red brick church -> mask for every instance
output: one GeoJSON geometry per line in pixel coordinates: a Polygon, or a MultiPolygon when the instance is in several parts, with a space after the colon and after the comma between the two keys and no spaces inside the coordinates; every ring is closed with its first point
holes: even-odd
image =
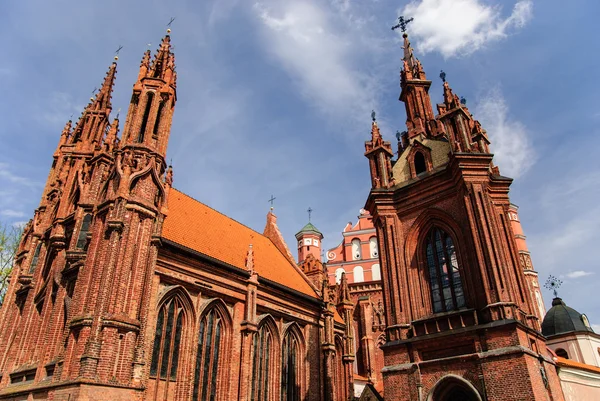
{"type": "Polygon", "coordinates": [[[406,105],[408,130],[399,137],[399,158],[393,162],[391,144],[383,140],[375,121],[366,147],[373,184],[365,207],[371,214],[379,242],[369,278],[380,276],[378,291],[384,307],[377,325],[370,328],[380,338],[378,360],[371,364],[365,355],[355,362],[363,343],[354,327],[362,322],[345,273],[333,287],[318,252],[323,235],[310,223],[297,234],[300,263],[296,262],[277,227],[275,214],[268,213],[264,232],[257,232],[173,188],[173,172],[165,159],[176,100],[175,60],[167,34],[155,55],[145,52],[122,130],[118,118],[111,120],[111,95],[116,73],[116,62],[111,65],[99,92],[92,99],[73,128],[69,121],[61,134],[39,208],[24,231],[6,299],[0,311],[0,400],[257,400],[354,400],[355,365],[369,363],[369,374],[382,384],[386,400],[563,400],[557,374],[540,331],[540,315],[532,290],[533,275],[525,276],[509,212],[509,180],[492,162],[487,134],[445,82],[443,102],[434,117],[428,92],[430,84],[406,37],[400,98],[406,105]]]}

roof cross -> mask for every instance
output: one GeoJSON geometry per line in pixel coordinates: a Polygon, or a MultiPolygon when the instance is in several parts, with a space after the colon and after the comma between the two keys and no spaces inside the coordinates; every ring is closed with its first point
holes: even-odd
{"type": "Polygon", "coordinates": [[[175,17],[171,17],[169,23],[168,22],[167,27],[170,27],[172,23],[173,23],[176,18],[175,17]]]}
{"type": "Polygon", "coordinates": [[[124,49],[123,48],[122,44],[121,46],[120,44],[118,48],[115,52],[115,53],[118,57],[120,50],[124,49]]]}
{"type": "Polygon", "coordinates": [[[313,211],[313,210],[310,206],[307,210],[309,219],[309,224],[311,220],[311,215],[313,211]]]}
{"type": "Polygon", "coordinates": [[[561,286],[562,282],[561,280],[550,274],[544,286],[546,288],[553,291],[555,299],[556,298],[558,297],[557,290],[561,286]]]}
{"type": "Polygon", "coordinates": [[[274,201],[276,198],[272,195],[271,194],[271,198],[267,201],[271,203],[271,210],[273,210],[273,205],[274,201]]]}
{"type": "Polygon", "coordinates": [[[395,30],[399,28],[400,28],[403,33],[406,32],[406,27],[408,24],[408,23],[412,22],[414,18],[410,17],[412,18],[405,19],[404,16],[400,16],[399,18],[398,16],[398,24],[395,25],[390,29],[395,30]]]}

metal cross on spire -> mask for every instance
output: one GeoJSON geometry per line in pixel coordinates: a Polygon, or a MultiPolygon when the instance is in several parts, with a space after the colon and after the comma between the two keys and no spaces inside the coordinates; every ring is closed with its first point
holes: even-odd
{"type": "Polygon", "coordinates": [[[175,17],[171,17],[169,23],[168,22],[167,27],[170,27],[172,23],[173,23],[176,18],[175,17]]]}
{"type": "Polygon", "coordinates": [[[372,121],[375,122],[376,120],[376,112],[373,110],[372,109],[371,115],[372,121]]]}
{"type": "Polygon", "coordinates": [[[311,215],[313,211],[313,210],[310,206],[307,210],[308,214],[308,219],[310,224],[311,219],[311,215]]]}
{"type": "Polygon", "coordinates": [[[554,297],[556,298],[558,297],[557,290],[561,286],[562,282],[561,280],[550,274],[544,286],[546,288],[553,291],[554,297]]]}
{"type": "Polygon", "coordinates": [[[406,27],[408,24],[408,23],[412,22],[414,18],[410,17],[412,18],[405,19],[404,16],[400,16],[399,18],[398,16],[398,24],[395,25],[390,29],[395,30],[399,28],[400,28],[403,33],[406,32],[406,27]]]}
{"type": "Polygon", "coordinates": [[[120,44],[118,48],[115,52],[115,53],[118,57],[120,50],[124,49],[123,48],[122,44],[121,46],[120,44]]]}
{"type": "Polygon", "coordinates": [[[272,195],[271,194],[271,198],[267,201],[271,203],[271,210],[273,210],[273,205],[274,201],[276,198],[272,195]]]}
{"type": "Polygon", "coordinates": [[[442,70],[441,69],[439,76],[443,82],[446,82],[446,73],[442,70]]]}

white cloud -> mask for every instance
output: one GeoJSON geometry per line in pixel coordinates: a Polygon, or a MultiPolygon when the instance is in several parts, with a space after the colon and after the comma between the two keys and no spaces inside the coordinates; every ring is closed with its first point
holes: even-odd
{"type": "Polygon", "coordinates": [[[420,52],[427,52],[438,51],[445,57],[464,55],[472,53],[489,43],[506,37],[511,30],[523,27],[532,17],[533,2],[529,0],[519,0],[514,6],[511,14],[507,17],[501,16],[501,7],[486,4],[481,0],[414,0],[401,11],[402,15],[415,18],[410,27],[410,34],[419,39],[417,47],[420,52]]]}
{"type": "Polygon", "coordinates": [[[572,271],[566,274],[565,273],[565,277],[573,279],[579,278],[592,275],[595,273],[581,270],[575,270],[577,271],[572,271]]]}
{"type": "Polygon", "coordinates": [[[372,108],[376,108],[376,103],[374,86],[376,80],[373,75],[361,71],[358,64],[368,51],[363,40],[355,40],[357,35],[347,28],[353,18],[347,13],[350,4],[343,2],[335,5],[346,13],[331,13],[318,3],[293,1],[269,4],[257,3],[255,7],[263,26],[263,35],[266,50],[270,51],[296,83],[302,94],[321,111],[328,115],[345,118],[355,116],[365,122],[372,108]]]}
{"type": "Polygon", "coordinates": [[[535,163],[535,155],[530,143],[528,132],[526,128],[521,122],[510,119],[506,102],[499,88],[495,86],[483,96],[475,107],[474,115],[476,115],[489,135],[491,143],[491,149],[494,154],[494,158],[495,164],[499,166],[500,170],[503,175],[515,178],[526,172],[535,163]]]}
{"type": "Polygon", "coordinates": [[[27,187],[31,187],[35,188],[39,185],[26,177],[21,176],[11,171],[10,166],[6,163],[0,162],[0,182],[3,180],[8,181],[9,183],[22,185],[27,187]]]}

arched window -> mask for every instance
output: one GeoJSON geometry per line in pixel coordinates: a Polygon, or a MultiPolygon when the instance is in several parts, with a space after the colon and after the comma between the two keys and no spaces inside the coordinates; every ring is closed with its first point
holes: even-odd
{"type": "Polygon", "coordinates": [[[377,258],[378,256],[378,250],[377,239],[376,237],[372,237],[369,239],[369,243],[370,253],[371,258],[377,258]]]}
{"type": "Polygon", "coordinates": [[[151,364],[150,367],[150,378],[156,380],[155,390],[157,394],[162,393],[166,399],[168,395],[173,393],[177,379],[177,374],[179,362],[180,345],[184,321],[184,309],[181,300],[177,297],[173,297],[163,304],[160,309],[157,318],[151,364]]]}
{"type": "Polygon", "coordinates": [[[192,401],[213,401],[218,399],[217,395],[219,360],[223,347],[224,325],[223,318],[216,308],[212,308],[201,320],[199,332],[197,353],[196,357],[195,370],[193,394],[192,401]]]}
{"type": "Polygon", "coordinates": [[[426,172],[426,164],[424,155],[420,152],[416,152],[414,156],[414,162],[415,174],[418,175],[422,173],[426,172]]]}
{"type": "Polygon", "coordinates": [[[77,250],[78,249],[85,249],[87,246],[87,236],[90,228],[92,216],[91,214],[86,214],[83,219],[80,230],[76,245],[77,250]]]}
{"type": "Polygon", "coordinates": [[[433,306],[434,313],[454,310],[465,307],[465,301],[455,247],[451,238],[447,233],[435,226],[427,236],[426,243],[426,255],[433,306]]]}
{"type": "Polygon", "coordinates": [[[341,281],[342,274],[346,271],[342,268],[338,268],[337,270],[336,268],[335,275],[336,282],[338,285],[341,281]]]}
{"type": "Polygon", "coordinates": [[[284,338],[282,346],[281,365],[281,401],[300,401],[300,385],[298,364],[300,363],[301,357],[298,337],[289,329],[284,338]]]}
{"type": "Polygon", "coordinates": [[[267,401],[272,398],[272,389],[270,385],[272,381],[274,371],[273,366],[274,359],[276,342],[274,334],[267,323],[263,323],[260,327],[258,331],[254,336],[254,341],[253,346],[254,352],[251,387],[251,395],[250,399],[253,401],[267,401]]]}
{"type": "Polygon", "coordinates": [[[138,137],[137,142],[140,143],[144,142],[144,136],[146,129],[148,121],[149,116],[153,102],[154,94],[153,92],[148,92],[147,95],[146,105],[141,124],[140,131],[138,137]]]}
{"type": "Polygon", "coordinates": [[[381,280],[381,274],[380,265],[378,264],[374,264],[371,269],[372,273],[372,281],[381,280]]]}
{"type": "Polygon", "coordinates": [[[43,243],[39,242],[36,247],[33,255],[29,270],[30,275],[31,274],[34,272],[38,262],[42,244],[43,243]]]}
{"type": "Polygon", "coordinates": [[[352,249],[352,259],[355,260],[359,260],[362,258],[361,245],[360,240],[358,239],[354,239],[351,241],[352,249]]]}
{"type": "Polygon", "coordinates": [[[570,359],[569,358],[568,354],[566,350],[562,348],[559,348],[555,350],[556,355],[563,358],[568,359],[570,359]]]}
{"type": "Polygon", "coordinates": [[[353,282],[356,283],[363,282],[364,280],[364,271],[362,267],[360,266],[356,266],[353,270],[353,282]]]}

